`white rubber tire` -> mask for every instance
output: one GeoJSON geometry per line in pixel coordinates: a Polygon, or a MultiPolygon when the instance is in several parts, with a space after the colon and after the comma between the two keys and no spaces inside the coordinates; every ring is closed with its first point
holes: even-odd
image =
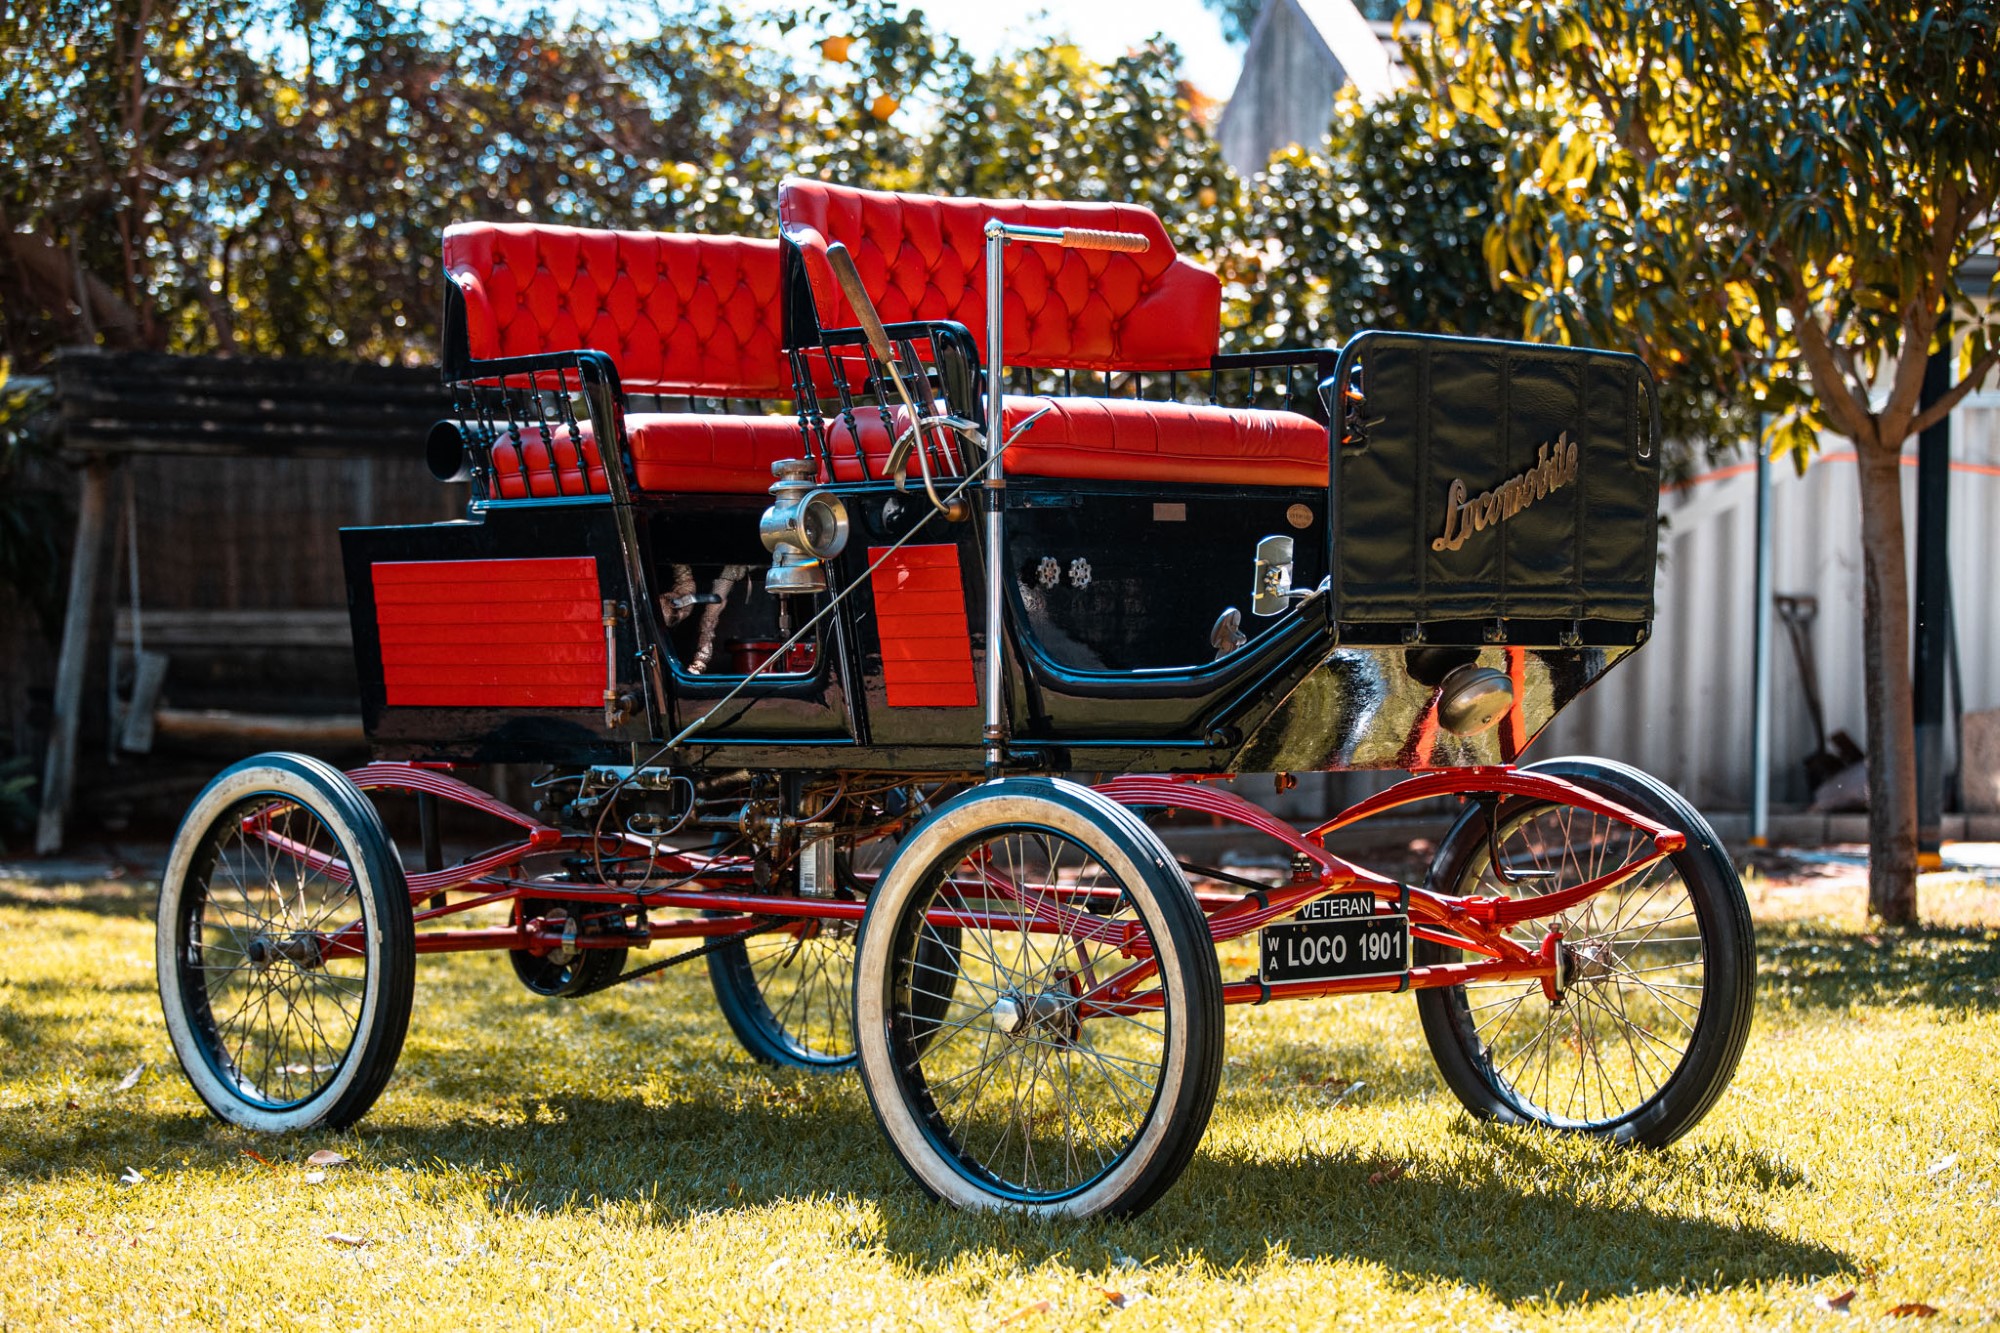
{"type": "Polygon", "coordinates": [[[1185,1169],[1206,1127],[1219,1082],[1222,1045],[1220,972],[1200,909],[1178,866],[1145,823],[1109,799],[1085,787],[1055,778],[1005,778],[979,786],[947,803],[913,831],[880,883],[864,920],[856,962],[855,1028],[862,1081],[890,1146],[920,1186],[941,1201],[970,1210],[998,1209],[1081,1218],[1104,1214],[1131,1215],[1150,1205],[1185,1169]],[[969,1177],[931,1137],[904,1093],[895,1064],[889,1029],[897,922],[928,883],[940,857],[984,830],[1023,825],[1049,828],[1088,849],[1129,891],[1154,943],[1168,1009],[1161,1081],[1144,1127],[1111,1168],[1075,1192],[1043,1202],[1012,1199],[969,1177]]]}
{"type": "Polygon", "coordinates": [[[197,796],[178,829],[162,879],[157,914],[156,962],[165,1021],[178,1059],[193,1088],[213,1113],[228,1123],[263,1132],[286,1132],[321,1126],[343,1128],[359,1119],[379,1096],[400,1053],[408,1025],[413,995],[414,930],[407,882],[399,858],[371,801],[338,770],[306,755],[271,753],[248,758],[223,771],[197,796]],[[189,1011],[197,998],[188,993],[180,962],[182,913],[197,861],[215,823],[242,800],[268,794],[309,809],[335,839],[354,874],[368,965],[354,1038],[328,1085],[297,1105],[274,1109],[247,1100],[214,1065],[189,1011]]]}

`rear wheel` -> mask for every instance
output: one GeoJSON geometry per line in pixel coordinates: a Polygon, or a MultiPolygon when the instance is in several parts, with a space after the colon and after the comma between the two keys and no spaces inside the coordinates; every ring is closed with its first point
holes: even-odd
{"type": "Polygon", "coordinates": [[[984,784],[947,804],[915,830],[870,904],[857,957],[855,1012],[864,1085],[892,1148],[923,1189],[953,1205],[1084,1216],[1141,1212],[1177,1179],[1201,1140],[1215,1097],[1221,1066],[1221,981],[1207,925],[1183,876],[1154,835],[1132,814],[1088,788],[1050,779],[1017,777],[984,784]],[[926,958],[953,926],[960,931],[953,976],[940,978],[926,958]]]}
{"type": "MultiPolygon", "coordinates": [[[[849,920],[808,919],[783,929],[725,943],[707,957],[711,980],[723,1016],[748,1054],[767,1064],[828,1072],[847,1070],[856,1063],[852,1016],[855,947],[859,922],[849,920]]],[[[836,850],[834,897],[857,904],[867,898],[899,847],[896,839],[882,836],[836,850]]],[[[957,931],[946,929],[927,945],[926,963],[942,978],[955,975],[957,931]]]]}
{"type": "MultiPolygon", "coordinates": [[[[1551,1004],[1540,980],[1483,982],[1417,992],[1423,1028],[1446,1084],[1474,1115],[1509,1123],[1534,1123],[1649,1146],[1664,1146],[1694,1126],[1721,1095],[1737,1065],[1751,1023],[1755,940],[1741,883],[1713,830],[1676,792],[1637,770],[1599,759],[1550,760],[1531,768],[1575,783],[1688,836],[1687,847],[1622,884],[1558,914],[1521,923],[1509,932],[1526,949],[1537,951],[1551,929],[1560,932],[1558,1000],[1551,1004]]],[[[1652,840],[1627,823],[1569,805],[1517,797],[1500,803],[1494,844],[1512,882],[1494,873],[1483,810],[1468,807],[1439,848],[1428,882],[1438,893],[1522,897],[1567,889],[1647,854],[1652,840]]],[[[1417,965],[1457,962],[1469,954],[1419,939],[1412,950],[1417,965]]]]}
{"type": "Polygon", "coordinates": [[[174,840],[158,904],[157,968],[165,1018],[177,1057],[199,1096],[217,1116],[231,1123],[267,1131],[347,1127],[366,1113],[388,1082],[406,1036],[412,1001],[415,956],[412,911],[402,865],[373,805],[342,773],[318,760],[294,754],[265,754],[238,763],[217,776],[194,801],[174,840]]]}

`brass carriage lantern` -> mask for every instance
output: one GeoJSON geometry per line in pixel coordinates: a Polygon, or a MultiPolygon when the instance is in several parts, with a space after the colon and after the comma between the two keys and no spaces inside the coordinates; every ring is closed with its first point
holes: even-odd
{"type": "Polygon", "coordinates": [[[826,591],[827,585],[824,562],[839,555],[848,541],[851,524],[843,499],[816,488],[817,465],[812,459],[789,459],[772,464],[776,482],[769,488],[774,500],[759,520],[760,539],[774,557],[766,578],[766,589],[774,595],[806,594],[826,591]]]}

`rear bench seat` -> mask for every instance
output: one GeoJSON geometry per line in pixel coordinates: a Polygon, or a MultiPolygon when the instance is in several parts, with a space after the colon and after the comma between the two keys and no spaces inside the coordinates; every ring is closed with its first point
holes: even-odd
{"type": "MultiPolygon", "coordinates": [[[[828,243],[843,243],[884,321],[951,320],[966,326],[985,355],[984,223],[990,216],[1021,224],[1134,232],[1149,237],[1150,250],[1136,255],[1015,243],[1006,250],[1005,362],[1010,366],[1107,371],[1206,371],[1218,349],[1220,285],[1214,273],[1179,256],[1156,215],[1139,205],[968,199],[870,191],[790,178],[779,193],[782,236],[801,254],[819,328],[849,328],[857,323],[824,260],[828,243]]],[[[1002,408],[1010,426],[1047,404],[1055,408],[1008,449],[1006,468],[1010,474],[1063,478],[1324,487],[1329,479],[1327,426],[1303,414],[1118,398],[1009,396],[1002,408]]],[[[877,475],[888,435],[864,428],[861,445],[877,475]]],[[[835,472],[842,480],[858,475],[859,464],[835,441],[835,472]]]]}
{"type": "MultiPolygon", "coordinates": [[[[453,225],[445,232],[445,267],[463,299],[468,352],[476,360],[588,348],[609,354],[627,393],[780,400],[793,392],[779,334],[779,243],[770,239],[580,229],[534,224],[453,225]]],[[[636,489],[643,491],[764,494],[772,483],[772,462],[807,454],[797,416],[682,412],[626,415],[636,489]]],[[[507,430],[493,449],[496,495],[507,499],[606,492],[601,459],[586,426],[581,466],[564,433],[557,432],[554,467],[538,430],[522,430],[518,454],[507,430]]]]}

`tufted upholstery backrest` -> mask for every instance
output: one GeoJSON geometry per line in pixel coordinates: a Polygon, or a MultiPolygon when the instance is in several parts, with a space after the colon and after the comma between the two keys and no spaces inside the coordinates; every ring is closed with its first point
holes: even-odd
{"type": "Polygon", "coordinates": [[[779,211],[785,237],[800,248],[822,327],[851,327],[856,323],[823,260],[827,243],[840,242],[851,252],[867,289],[885,321],[954,320],[968,328],[985,353],[984,223],[993,217],[1020,224],[1136,232],[1150,238],[1151,249],[1138,255],[1014,243],[1006,251],[1005,360],[1012,365],[1108,370],[1168,370],[1206,367],[1217,351],[1220,286],[1215,274],[1178,256],[1156,214],[1138,205],[1055,201],[1000,201],[870,191],[793,178],[781,187],[779,211]]]}
{"type": "Polygon", "coordinates": [[[779,249],[777,241],[736,237],[592,230],[535,224],[472,224],[453,225],[445,233],[445,268],[465,299],[469,353],[475,360],[587,348],[610,354],[627,391],[757,398],[790,396],[790,378],[781,350],[779,319],[779,249]]]}

